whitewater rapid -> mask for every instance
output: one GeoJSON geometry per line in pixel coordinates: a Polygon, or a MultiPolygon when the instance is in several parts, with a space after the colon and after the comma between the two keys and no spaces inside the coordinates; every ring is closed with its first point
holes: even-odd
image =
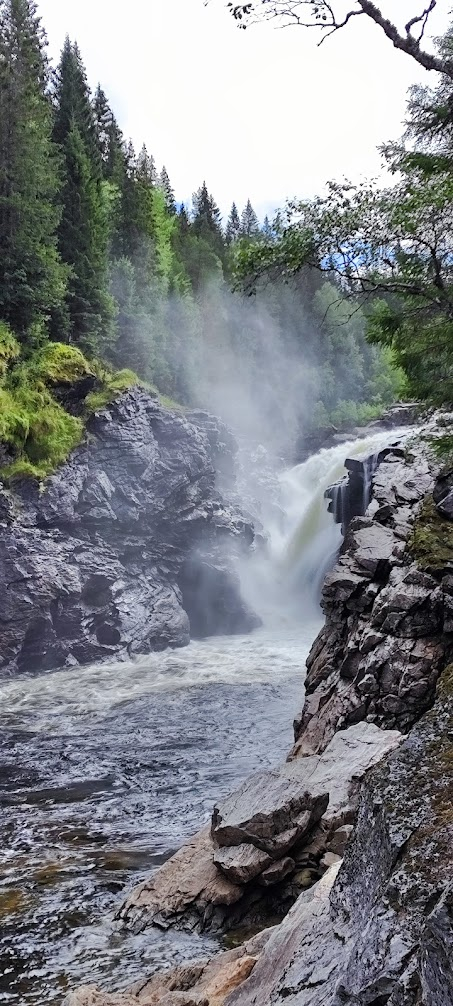
{"type": "Polygon", "coordinates": [[[319,598],[322,575],[333,562],[342,537],[327,510],[324,490],[343,476],[345,457],[371,454],[399,437],[400,430],[326,449],[280,476],[266,525],[267,543],[239,568],[244,595],[263,618],[263,627],[248,636],[217,637],[193,642],[185,649],[152,654],[134,661],[71,668],[0,681],[0,844],[3,849],[0,877],[1,961],[0,1004],[61,1004],[67,989],[92,980],[109,989],[120,988],[147,971],[214,950],[213,941],[188,934],[149,932],[144,936],[118,934],[111,918],[125,890],[162,862],[210,817],[214,803],[251,772],[280,762],[292,743],[292,720],[302,707],[304,663],[322,621],[319,598]]]}

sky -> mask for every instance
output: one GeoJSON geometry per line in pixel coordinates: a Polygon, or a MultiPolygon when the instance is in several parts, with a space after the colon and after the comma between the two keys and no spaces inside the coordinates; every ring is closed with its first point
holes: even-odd
{"type": "MultiPolygon", "coordinates": [[[[164,0],[127,0],[127,4],[103,0],[37,0],[48,36],[50,57],[56,62],[66,34],[79,44],[91,88],[100,81],[126,138],[131,137],[138,151],[144,141],[160,167],[165,163],[178,199],[187,203],[204,178],[225,216],[234,200],[241,209],[249,197],[261,218],[285,203],[286,198],[314,196],[329,178],[357,180],[379,174],[382,166],[376,145],[401,135],[407,89],[413,82],[435,83],[435,75],[420,69],[411,58],[397,51],[367,17],[353,18],[348,27],[317,47],[317,32],[296,27],[275,29],[269,22],[240,31],[226,9],[226,0],[164,0]]],[[[429,34],[441,34],[449,22],[450,0],[439,0],[429,34]]],[[[399,24],[424,6],[421,0],[397,0],[399,24]]],[[[395,0],[385,0],[379,5],[387,16],[395,16],[395,0]]]]}

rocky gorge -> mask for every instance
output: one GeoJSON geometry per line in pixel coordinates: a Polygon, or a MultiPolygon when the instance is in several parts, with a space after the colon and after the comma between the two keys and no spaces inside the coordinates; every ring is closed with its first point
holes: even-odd
{"type": "Polygon", "coordinates": [[[295,743],[285,764],[249,778],[214,808],[211,822],[127,897],[118,914],[121,925],[134,929],[178,927],[220,933],[241,927],[261,934],[213,958],[144,978],[124,992],[108,994],[90,985],[68,995],[67,1006],[222,1006],[273,1006],[284,1002],[299,1006],[385,1006],[450,1006],[453,1002],[452,941],[452,762],[453,539],[449,513],[450,478],[421,441],[386,450],[379,456],[372,484],[372,499],[365,514],[350,520],[336,565],[325,579],[322,602],[326,620],[308,658],[305,705],[295,724],[295,743]]]}

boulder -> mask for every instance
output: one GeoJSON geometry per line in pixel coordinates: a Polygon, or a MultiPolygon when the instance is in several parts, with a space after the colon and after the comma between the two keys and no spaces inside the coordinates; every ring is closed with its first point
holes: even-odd
{"type": "Polygon", "coordinates": [[[290,857],[284,857],[281,859],[274,862],[260,874],[257,881],[260,886],[266,887],[270,887],[284,880],[288,875],[293,873],[295,869],[295,861],[290,857]]]}
{"type": "Polygon", "coordinates": [[[272,857],[266,852],[250,844],[240,844],[240,845],[215,849],[213,857],[214,864],[234,883],[244,885],[252,880],[273,863],[272,857]]]}
{"type": "Polygon", "coordinates": [[[232,794],[214,809],[211,833],[215,846],[235,846],[245,842],[254,845],[275,858],[279,858],[304,837],[323,815],[328,803],[328,792],[316,793],[304,790],[304,778],[297,773],[292,777],[284,769],[260,773],[250,777],[232,794]]]}

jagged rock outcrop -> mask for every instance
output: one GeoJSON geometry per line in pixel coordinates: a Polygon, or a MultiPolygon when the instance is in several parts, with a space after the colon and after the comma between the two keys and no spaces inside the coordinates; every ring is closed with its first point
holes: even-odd
{"type": "Polygon", "coordinates": [[[262,957],[248,980],[226,1000],[228,1006],[326,1006],[450,1006],[453,1002],[453,882],[452,865],[453,825],[451,776],[453,760],[453,672],[450,667],[440,680],[437,700],[433,708],[419,721],[402,744],[370,773],[362,794],[355,836],[348,848],[337,877],[337,866],[301,897],[280,926],[272,933],[262,957]]]}
{"type": "Polygon", "coordinates": [[[373,478],[373,498],[365,517],[354,519],[349,525],[337,565],[325,578],[322,599],[326,622],[307,660],[306,701],[301,718],[296,724],[296,745],[294,751],[307,753],[322,750],[337,731],[362,720],[406,732],[432,703],[437,679],[453,650],[453,638],[451,634],[452,582],[447,569],[428,571],[420,568],[408,546],[413,527],[425,497],[435,486],[436,470],[420,447],[415,455],[387,454],[373,478]]]}
{"type": "Polygon", "coordinates": [[[251,776],[214,811],[210,828],[206,827],[179,851],[152,876],[131,892],[119,914],[122,924],[138,932],[150,925],[214,931],[229,929],[246,919],[255,923],[291,905],[302,888],[321,875],[329,862],[321,862],[326,853],[336,854],[344,849],[349,833],[341,830],[354,822],[360,782],[371,767],[399,743],[401,736],[397,731],[383,731],[371,724],[360,724],[335,735],[324,754],[298,758],[276,769],[251,776]]]}
{"type": "Polygon", "coordinates": [[[163,408],[153,396],[136,387],[93,417],[88,426],[87,443],[74,451],[67,463],[46,481],[44,490],[28,480],[0,492],[0,578],[5,586],[0,602],[0,674],[60,667],[67,663],[85,663],[118,656],[130,656],[188,643],[191,619],[196,633],[247,631],[259,622],[243,602],[228,557],[237,549],[248,548],[255,532],[237,508],[224,501],[217,487],[217,470],[226,478],[234,466],[234,442],[227,428],[204,412],[186,415],[163,408]],[[203,615],[205,597],[209,596],[209,625],[203,615]],[[190,591],[195,577],[198,590],[190,591]]]}
{"type": "Polygon", "coordinates": [[[242,961],[246,973],[235,971],[235,987],[220,999],[212,985],[196,983],[209,973],[205,963],[181,968],[145,979],[127,992],[113,996],[88,988],[68,996],[66,1006],[198,1006],[382,1006],[453,1006],[453,880],[452,871],[453,823],[451,778],[453,759],[453,668],[449,666],[440,678],[434,707],[419,720],[407,737],[369,772],[362,790],[354,837],[345,851],[344,860],[332,865],[318,882],[302,893],[281,924],[265,932],[258,953],[253,942],[243,945],[240,959],[221,954],[213,958],[212,965],[221,976],[223,965],[242,961]]]}

